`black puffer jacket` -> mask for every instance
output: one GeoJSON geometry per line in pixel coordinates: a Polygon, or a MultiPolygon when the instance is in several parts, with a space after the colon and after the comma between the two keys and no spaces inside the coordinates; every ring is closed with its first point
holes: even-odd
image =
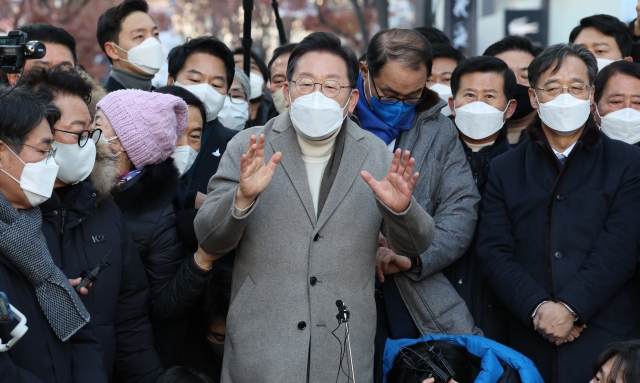
{"type": "Polygon", "coordinates": [[[41,205],[43,220],[43,231],[52,257],[57,266],[71,279],[78,278],[83,270],[92,270],[107,254],[112,263],[99,276],[88,296],[82,299],[91,316],[91,323],[104,351],[104,363],[110,379],[114,375],[128,382],[153,382],[162,371],[160,360],[154,348],[153,334],[146,305],[149,293],[148,282],[136,248],[125,227],[123,217],[109,194],[117,168],[113,160],[99,154],[105,149],[98,146],[99,155],[91,177],[91,182],[83,182],[55,190],[50,199],[41,205]]]}
{"type": "Polygon", "coordinates": [[[136,244],[148,277],[150,289],[149,307],[156,340],[156,347],[165,366],[170,365],[182,342],[186,328],[186,320],[190,311],[196,304],[207,283],[210,273],[200,269],[195,263],[192,255],[187,253],[180,242],[176,229],[174,209],[172,202],[176,197],[179,183],[178,174],[172,159],[170,158],[160,164],[146,166],[140,174],[133,179],[115,188],[112,194],[124,217],[131,236],[136,244]]]}
{"type": "MultiPolygon", "coordinates": [[[[458,293],[463,298],[473,317],[476,325],[482,329],[485,336],[505,345],[509,345],[508,311],[487,285],[483,278],[479,260],[476,253],[477,229],[470,247],[464,255],[443,271],[458,293]]],[[[475,153],[463,142],[463,147],[469,163],[470,168],[479,191],[482,197],[484,192],[488,176],[490,163],[496,157],[511,150],[507,137],[507,128],[505,124],[495,143],[482,149],[475,153]]]]}

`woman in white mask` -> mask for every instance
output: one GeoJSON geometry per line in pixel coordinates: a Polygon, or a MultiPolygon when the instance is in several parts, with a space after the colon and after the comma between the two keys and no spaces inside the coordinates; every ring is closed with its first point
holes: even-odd
{"type": "Polygon", "coordinates": [[[240,131],[244,129],[249,118],[250,108],[249,100],[252,94],[251,89],[250,80],[240,68],[235,67],[235,73],[234,80],[225,99],[224,105],[218,116],[219,121],[227,128],[238,131],[240,131]]]}
{"type": "Polygon", "coordinates": [[[603,132],[610,138],[620,140],[633,145],[639,145],[640,138],[640,66],[634,62],[620,61],[609,65],[600,71],[594,82],[595,93],[594,95],[595,107],[592,112],[594,119],[603,132]]]}

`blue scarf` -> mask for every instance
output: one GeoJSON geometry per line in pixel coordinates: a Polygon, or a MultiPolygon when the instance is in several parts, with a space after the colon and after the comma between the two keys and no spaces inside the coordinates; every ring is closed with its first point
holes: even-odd
{"type": "Polygon", "coordinates": [[[382,120],[371,108],[366,98],[364,87],[362,74],[360,72],[358,80],[359,100],[355,110],[358,117],[362,125],[362,128],[372,133],[384,141],[388,146],[402,132],[410,129],[415,115],[415,108],[401,120],[393,126],[391,126],[382,120]]]}

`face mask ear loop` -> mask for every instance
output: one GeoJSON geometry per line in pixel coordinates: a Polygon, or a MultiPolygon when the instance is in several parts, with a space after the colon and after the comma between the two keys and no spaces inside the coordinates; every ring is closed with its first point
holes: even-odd
{"type": "MultiPolygon", "coordinates": [[[[26,163],[18,156],[15,153],[9,146],[5,144],[8,150],[17,158],[22,162],[25,167],[26,165],[26,163]]],[[[18,180],[3,169],[0,169],[0,170],[8,176],[19,184],[20,184],[20,181],[18,180]]]]}

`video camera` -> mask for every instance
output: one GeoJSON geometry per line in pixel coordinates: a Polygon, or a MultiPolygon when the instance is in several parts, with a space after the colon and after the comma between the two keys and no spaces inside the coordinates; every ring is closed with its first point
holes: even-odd
{"type": "Polygon", "coordinates": [[[28,41],[28,37],[27,33],[17,30],[9,32],[7,36],[0,36],[0,69],[6,73],[18,73],[23,69],[26,59],[38,59],[44,57],[46,50],[45,46],[42,42],[36,41],[28,41]]]}

